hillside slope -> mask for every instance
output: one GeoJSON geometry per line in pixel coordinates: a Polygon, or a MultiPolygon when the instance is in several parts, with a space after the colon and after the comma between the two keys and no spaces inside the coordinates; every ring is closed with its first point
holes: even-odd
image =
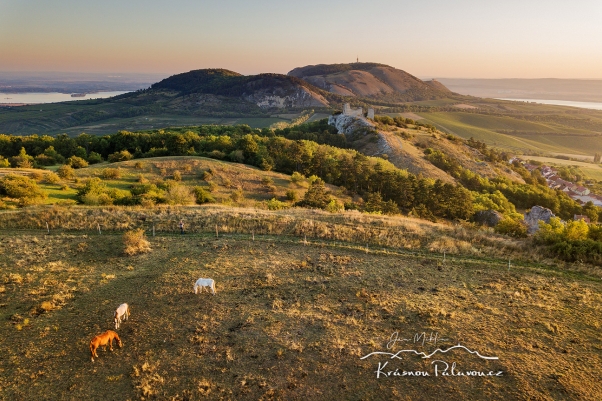
{"type": "Polygon", "coordinates": [[[425,149],[429,148],[438,151],[442,152],[455,160],[464,168],[477,173],[482,176],[488,178],[505,177],[516,182],[524,183],[524,180],[504,163],[493,163],[477,150],[469,146],[463,140],[457,140],[452,136],[448,137],[440,131],[436,133],[429,132],[416,125],[410,125],[406,128],[400,128],[376,122],[376,136],[363,136],[350,138],[354,148],[363,153],[372,156],[383,156],[397,167],[407,170],[413,174],[452,183],[456,180],[447,173],[436,166],[425,158],[425,149]]]}
{"type": "MultiPolygon", "coordinates": [[[[0,398],[5,399],[263,399],[401,399],[415,399],[480,400],[577,399],[597,401],[602,395],[598,373],[602,368],[599,336],[602,287],[599,280],[552,266],[515,262],[509,272],[503,259],[454,257],[443,261],[438,249],[447,249],[444,235],[463,237],[464,248],[482,248],[483,242],[467,243],[466,232],[425,222],[366,216],[331,222],[331,213],[259,213],[255,210],[195,208],[144,212],[148,221],[140,221],[140,210],[49,210],[21,212],[23,222],[32,218],[77,224],[112,219],[123,227],[141,226],[148,231],[152,252],[132,257],[124,256],[121,232],[97,234],[87,228],[66,233],[7,230],[0,244],[0,264],[4,277],[0,293],[0,353],[0,398]],[[94,335],[113,328],[111,314],[122,301],[131,304],[131,317],[117,330],[124,344],[112,352],[98,351],[99,358],[92,364],[87,344],[94,335]],[[427,353],[459,344],[493,359],[486,360],[459,348],[427,360],[407,353],[401,360],[369,353],[412,349],[427,353]],[[431,253],[413,253],[401,248],[384,247],[385,239],[402,238],[409,248],[433,231],[439,231],[431,253]],[[199,223],[200,230],[183,236],[160,232],[151,237],[150,222],[170,228],[180,219],[199,223]],[[377,229],[384,234],[369,237],[384,244],[377,248],[342,241],[336,236],[344,232],[372,234],[377,229]],[[217,295],[192,293],[192,285],[199,276],[216,279],[217,295]],[[470,377],[442,376],[443,362],[456,371],[503,372],[498,376],[470,377]],[[427,372],[430,376],[418,377],[405,376],[377,377],[376,370],[386,362],[388,371],[427,372]],[[403,339],[422,333],[438,341],[387,344],[395,331],[403,339]],[[273,230],[277,221],[297,224],[296,236],[284,236],[273,230]],[[433,359],[439,360],[439,376],[435,375],[433,359]],[[335,236],[330,240],[314,240],[314,236],[335,236]],[[214,226],[220,226],[220,237],[215,238],[214,226]],[[255,237],[244,231],[255,228],[255,237]]],[[[516,248],[513,240],[497,238],[493,250],[516,248]]]]}
{"type": "Polygon", "coordinates": [[[313,84],[330,92],[342,95],[396,102],[397,101],[411,101],[441,99],[449,97],[452,93],[441,83],[425,82],[404,71],[383,64],[373,63],[353,63],[349,64],[317,65],[296,68],[289,72],[289,76],[301,78],[313,84]]]}

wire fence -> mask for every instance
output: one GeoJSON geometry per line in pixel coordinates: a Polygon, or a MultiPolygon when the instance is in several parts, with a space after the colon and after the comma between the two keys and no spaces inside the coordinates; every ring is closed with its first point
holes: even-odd
{"type": "MultiPolygon", "coordinates": [[[[158,229],[153,222],[140,225],[148,237],[174,237],[203,240],[227,239],[228,240],[264,243],[293,244],[302,246],[349,250],[369,254],[416,258],[437,264],[442,267],[468,263],[472,265],[485,265],[489,268],[494,267],[498,270],[510,273],[519,269],[565,275],[584,278],[583,273],[561,269],[555,264],[546,264],[520,259],[514,260],[498,257],[468,255],[464,254],[449,254],[445,252],[430,251],[426,249],[412,249],[386,246],[367,242],[344,241],[315,237],[305,234],[270,233],[250,231],[234,230],[226,226],[218,227],[203,227],[197,226],[192,230],[185,229],[183,235],[178,227],[168,230],[158,229]]],[[[124,231],[110,230],[104,230],[98,226],[96,230],[53,228],[48,227],[44,228],[26,228],[3,230],[1,231],[29,235],[51,235],[123,236],[124,231]]],[[[600,281],[596,278],[589,277],[589,279],[600,281]]]]}

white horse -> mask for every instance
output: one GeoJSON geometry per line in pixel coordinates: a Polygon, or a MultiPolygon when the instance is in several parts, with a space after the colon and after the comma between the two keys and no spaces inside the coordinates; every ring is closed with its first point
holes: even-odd
{"type": "Polygon", "coordinates": [[[128,320],[130,313],[129,307],[127,303],[122,303],[124,304],[119,305],[114,314],[114,317],[115,329],[117,329],[120,327],[120,323],[126,320],[128,320]]]}
{"type": "Polygon", "coordinates": [[[213,279],[207,278],[200,278],[195,282],[194,286],[194,290],[195,294],[202,292],[205,287],[214,295],[216,295],[215,282],[213,279]]]}

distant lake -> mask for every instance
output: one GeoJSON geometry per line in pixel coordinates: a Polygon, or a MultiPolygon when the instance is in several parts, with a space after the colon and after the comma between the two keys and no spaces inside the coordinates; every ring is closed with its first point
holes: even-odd
{"type": "Polygon", "coordinates": [[[598,110],[602,110],[602,103],[594,102],[586,102],[572,101],[558,100],[536,99],[525,99],[503,98],[498,98],[498,100],[503,100],[523,102],[533,102],[543,104],[553,105],[568,106],[582,108],[598,110]]]}
{"type": "Polygon", "coordinates": [[[51,103],[60,102],[104,98],[106,98],[128,93],[127,91],[110,91],[106,92],[102,92],[87,94],[82,97],[73,97],[69,94],[53,92],[45,93],[4,93],[0,92],[0,104],[18,103],[35,104],[51,103]]]}

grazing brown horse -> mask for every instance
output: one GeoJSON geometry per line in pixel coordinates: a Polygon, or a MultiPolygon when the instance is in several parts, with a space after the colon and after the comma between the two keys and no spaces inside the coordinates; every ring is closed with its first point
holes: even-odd
{"type": "Polygon", "coordinates": [[[94,362],[94,357],[98,358],[96,351],[98,347],[103,346],[105,351],[106,351],[107,344],[112,352],[114,350],[112,345],[114,338],[121,349],[122,345],[122,342],[116,332],[109,330],[101,334],[94,337],[90,342],[90,349],[92,357],[92,362],[94,362]]]}

